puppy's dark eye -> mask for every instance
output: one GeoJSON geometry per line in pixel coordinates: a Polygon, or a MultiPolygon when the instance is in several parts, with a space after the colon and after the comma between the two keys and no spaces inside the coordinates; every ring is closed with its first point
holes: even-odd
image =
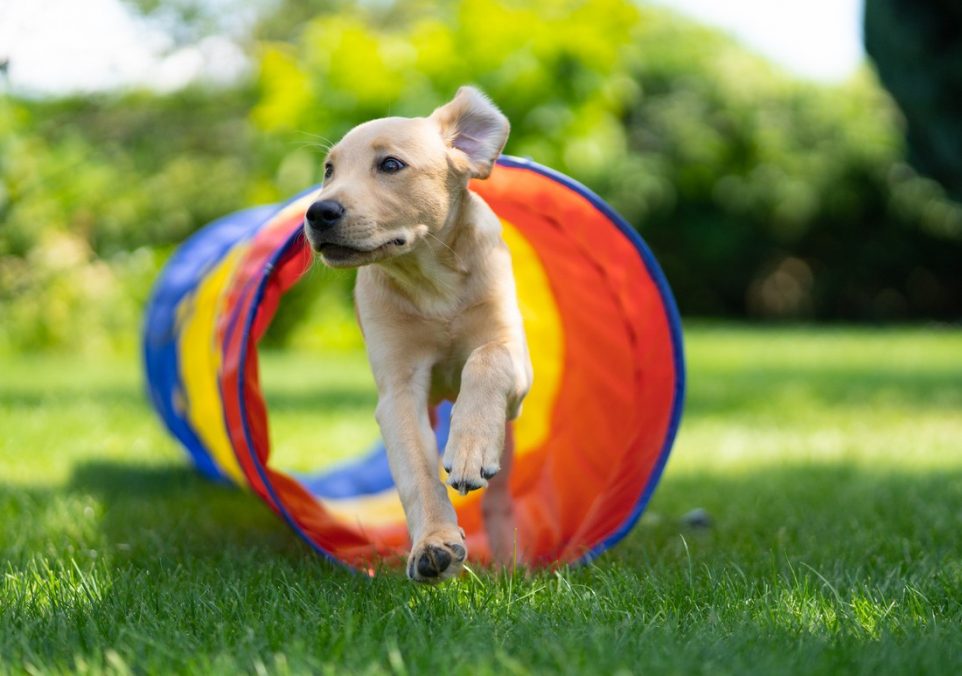
{"type": "Polygon", "coordinates": [[[392,174],[398,172],[407,166],[405,163],[397,158],[388,156],[379,162],[378,169],[382,172],[392,174]]]}
{"type": "Polygon", "coordinates": [[[325,165],[324,176],[325,180],[329,179],[333,176],[334,168],[332,164],[328,163],[325,165]]]}

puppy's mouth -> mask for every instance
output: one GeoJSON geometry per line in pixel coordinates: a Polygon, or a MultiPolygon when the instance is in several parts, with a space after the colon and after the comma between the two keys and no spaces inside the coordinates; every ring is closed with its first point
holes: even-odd
{"type": "Polygon", "coordinates": [[[353,266],[360,265],[380,259],[386,254],[393,253],[403,249],[407,243],[407,238],[399,237],[372,248],[366,248],[354,247],[338,243],[318,243],[313,248],[324,258],[325,262],[333,266],[353,266]]]}

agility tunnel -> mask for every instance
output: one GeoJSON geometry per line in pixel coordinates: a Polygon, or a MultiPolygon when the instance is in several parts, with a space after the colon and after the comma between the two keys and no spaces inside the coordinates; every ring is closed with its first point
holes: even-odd
{"type": "MultiPolygon", "coordinates": [[[[638,234],[594,193],[567,177],[529,161],[502,156],[489,179],[471,184],[500,217],[511,255],[534,372],[534,383],[514,428],[515,453],[508,484],[516,521],[515,548],[518,562],[536,567],[587,561],[621,540],[639,519],[663,471],[680,419],[685,391],[681,327],[672,295],[658,264],[638,234]]],[[[315,263],[301,224],[316,188],[284,204],[250,209],[224,217],[195,234],[174,254],[156,283],[146,316],[143,349],[150,399],[171,433],[181,442],[202,475],[248,487],[320,554],[365,571],[405,553],[409,545],[404,516],[382,445],[360,450],[355,459],[306,477],[272,465],[268,413],[259,380],[257,345],[289,288],[315,263]]],[[[481,490],[463,496],[449,490],[473,561],[487,562],[491,555],[481,513],[481,490]]],[[[444,451],[450,407],[445,403],[435,413],[439,452],[444,451]]]]}

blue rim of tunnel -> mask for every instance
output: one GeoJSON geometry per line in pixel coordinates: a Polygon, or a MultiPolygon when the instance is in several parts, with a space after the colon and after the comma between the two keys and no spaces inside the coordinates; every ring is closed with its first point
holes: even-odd
{"type": "MultiPolygon", "coordinates": [[[[685,368],[681,322],[676,303],[667,280],[659,264],[639,233],[597,195],[581,183],[530,160],[502,155],[496,162],[503,166],[531,170],[574,190],[615,224],[636,248],[658,290],[669,327],[673,351],[673,364],[675,372],[675,384],[670,420],[656,464],[631,512],[618,529],[593,547],[570,565],[579,565],[588,563],[624,538],[637,522],[647,505],[662,475],[679,427],[685,399],[685,368]]],[[[278,264],[290,251],[292,246],[304,235],[297,229],[275,252],[264,267],[248,314],[244,321],[238,373],[237,396],[244,402],[245,376],[243,366],[247,362],[251,331],[268,282],[278,264]]],[[[241,420],[250,458],[279,513],[288,525],[316,551],[332,562],[352,570],[356,570],[311,540],[291,515],[277,494],[254,450],[246,408],[240,405],[241,420]]],[[[316,189],[312,188],[300,195],[316,189]]]]}

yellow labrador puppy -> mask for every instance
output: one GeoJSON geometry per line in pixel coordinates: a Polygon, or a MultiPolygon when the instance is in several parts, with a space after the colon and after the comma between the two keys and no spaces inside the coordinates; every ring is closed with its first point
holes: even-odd
{"type": "MultiPolygon", "coordinates": [[[[471,178],[487,178],[508,137],[510,123],[492,102],[476,88],[461,87],[454,99],[425,118],[385,118],[364,123],[351,130],[327,155],[323,188],[305,215],[306,238],[325,263],[334,267],[359,267],[355,290],[357,311],[379,395],[376,415],[386,447],[390,466],[405,511],[412,547],[406,572],[412,580],[434,583],[458,575],[468,552],[438,467],[438,451],[429,416],[429,407],[445,399],[455,401],[448,440],[442,461],[448,484],[463,493],[485,487],[501,468],[506,422],[515,418],[532,383],[532,371],[516,295],[509,252],[502,238],[500,222],[489,206],[467,187],[471,178]]],[[[512,529],[505,477],[492,481],[482,503],[494,560],[504,562],[510,556],[512,529]]]]}

